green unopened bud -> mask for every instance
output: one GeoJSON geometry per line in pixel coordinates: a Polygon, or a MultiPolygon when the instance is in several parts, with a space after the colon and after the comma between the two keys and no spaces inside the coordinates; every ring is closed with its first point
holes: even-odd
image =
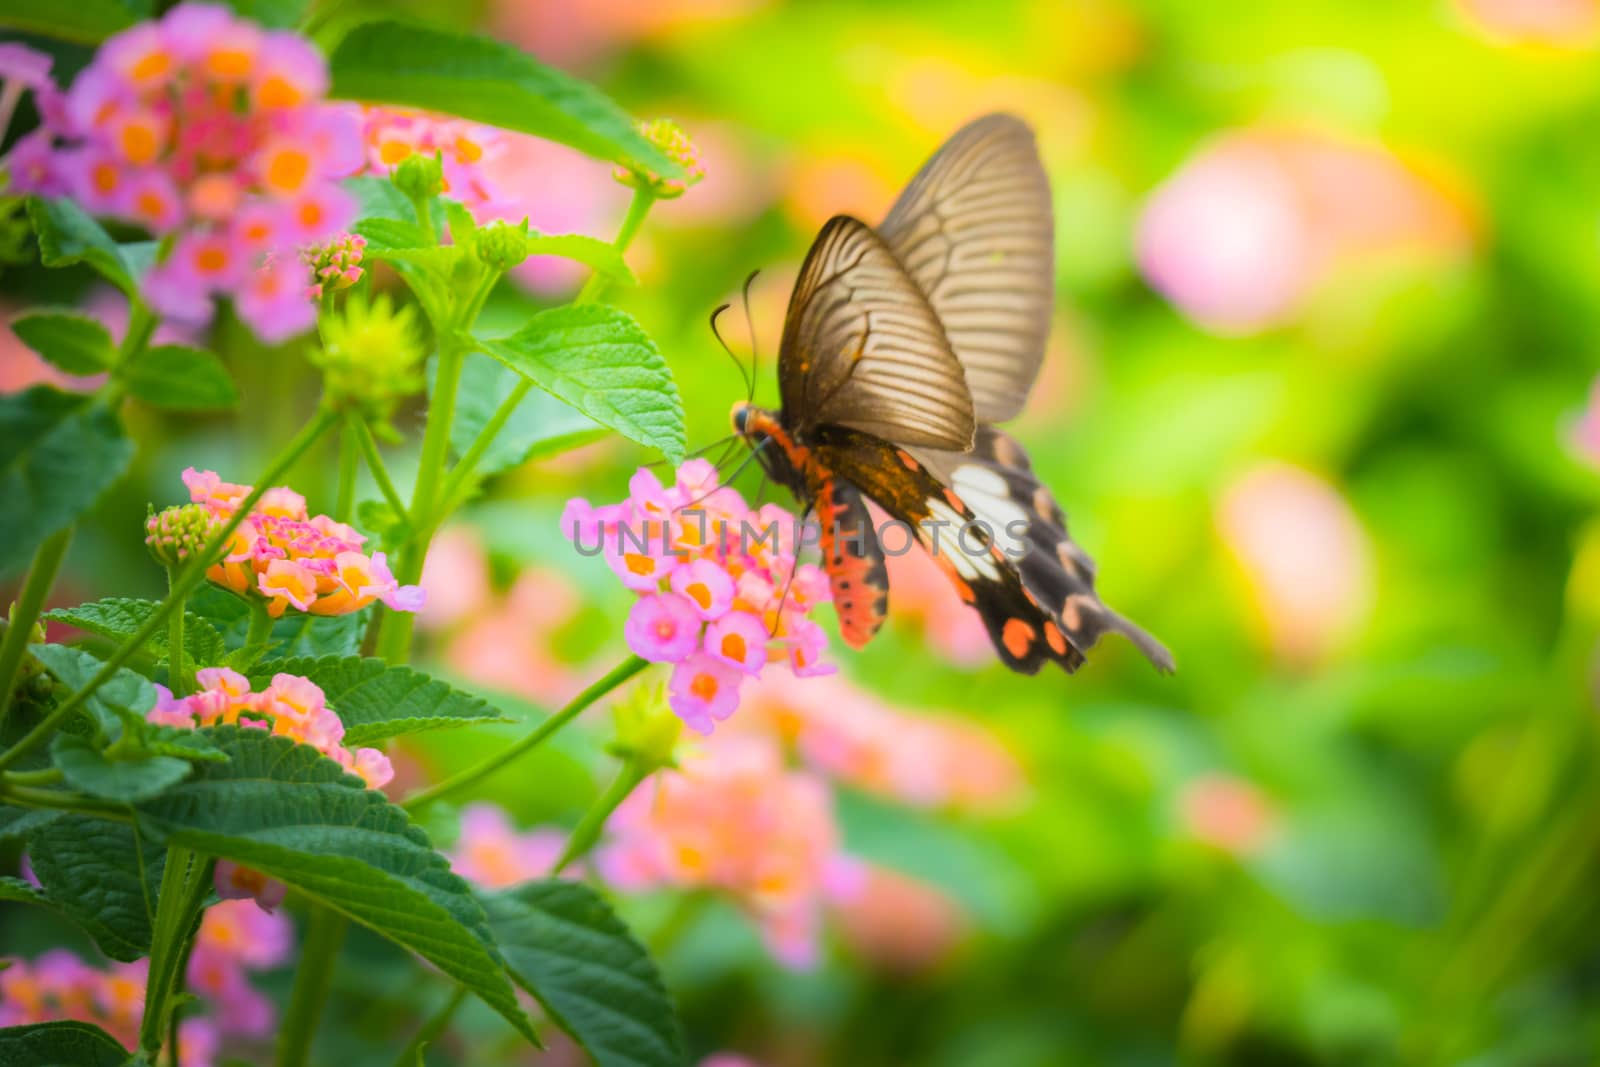
{"type": "Polygon", "coordinates": [[[683,178],[665,178],[651,171],[618,167],[613,176],[617,181],[631,188],[645,188],[658,199],[672,199],[680,196],[690,187],[702,180],[706,174],[699,160],[698,151],[681,128],[669,119],[663,118],[639,125],[639,132],[655,147],[682,169],[683,178]]]}
{"type": "Polygon", "coordinates": [[[664,684],[638,686],[614,706],[615,737],[607,749],[618,757],[635,761],[641,778],[663,767],[674,765],[674,750],[681,734],[682,722],[670,709],[664,684]]]}
{"type": "Polygon", "coordinates": [[[477,258],[487,266],[498,272],[505,272],[517,266],[527,258],[528,221],[524,219],[521,223],[513,225],[502,221],[493,222],[479,229],[475,237],[477,258]]]}
{"type": "Polygon", "coordinates": [[[423,390],[425,382],[422,366],[426,352],[418,326],[415,306],[408,304],[397,309],[386,293],[369,299],[357,295],[347,301],[339,314],[326,314],[322,322],[323,348],[312,352],[308,358],[323,371],[326,390],[335,402],[353,404],[370,415],[376,429],[385,426],[400,400],[423,390]]]}
{"type": "Polygon", "coordinates": [[[169,568],[181,565],[202,550],[221,524],[221,520],[202,504],[191,503],[171,507],[149,515],[146,523],[147,535],[145,541],[153,557],[164,566],[169,568]]]}
{"type": "Polygon", "coordinates": [[[439,195],[444,186],[441,161],[437,156],[415,153],[401,162],[394,172],[393,179],[395,185],[412,203],[426,203],[439,195]]]}

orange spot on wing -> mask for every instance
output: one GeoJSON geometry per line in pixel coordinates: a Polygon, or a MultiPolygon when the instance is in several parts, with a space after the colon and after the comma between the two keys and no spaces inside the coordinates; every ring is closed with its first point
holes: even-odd
{"type": "Polygon", "coordinates": [[[1002,628],[1002,640],[1008,652],[1016,659],[1024,659],[1036,636],[1036,631],[1032,625],[1019,618],[1014,618],[1007,621],[1002,628]]]}
{"type": "Polygon", "coordinates": [[[1047,643],[1054,654],[1059,656],[1066,652],[1066,641],[1059,628],[1052,622],[1045,625],[1044,631],[1047,643]]]}

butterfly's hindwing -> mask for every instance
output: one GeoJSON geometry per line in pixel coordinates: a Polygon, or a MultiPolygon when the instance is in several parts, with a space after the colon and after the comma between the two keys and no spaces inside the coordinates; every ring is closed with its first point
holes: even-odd
{"type": "Polygon", "coordinates": [[[917,451],[917,458],[938,477],[960,490],[966,486],[965,499],[980,518],[987,512],[1017,522],[1023,545],[1008,545],[1024,588],[1050,613],[1074,647],[1086,653],[1108,630],[1124,634],[1163,672],[1174,669],[1170,653],[1148,633],[1107,607],[1094,591],[1094,563],[1068,535],[1064,514],[1052,495],[1034,473],[1026,453],[1014,439],[994,427],[982,427],[971,453],[917,451]],[[995,501],[1003,496],[1003,506],[995,501]]]}
{"type": "Polygon", "coordinates": [[[824,478],[813,490],[814,507],[820,528],[820,548],[823,563],[830,580],[833,600],[843,640],[853,648],[862,649],[879,630],[887,614],[889,586],[885,557],[872,525],[872,518],[860,491],[842,478],[833,476],[824,478]]]}

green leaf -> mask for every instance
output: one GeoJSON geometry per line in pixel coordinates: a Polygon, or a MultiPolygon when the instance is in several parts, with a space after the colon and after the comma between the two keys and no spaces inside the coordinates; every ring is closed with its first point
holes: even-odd
{"type": "Polygon", "coordinates": [[[60,816],[61,812],[38,809],[32,809],[0,804],[0,843],[20,838],[26,838],[40,826],[60,816]]]}
{"type": "MultiPolygon", "coordinates": [[[[47,612],[42,616],[46,621],[59,622],[120,643],[133,635],[161,605],[155,601],[131,598],[107,598],[47,612]]],[[[226,645],[217,630],[206,619],[185,611],[184,646],[187,665],[196,668],[219,665],[226,655],[226,645]]],[[[167,658],[169,632],[163,626],[150,639],[150,648],[161,661],[167,658]]]]}
{"type": "Polygon", "coordinates": [[[637,280],[621,254],[613,244],[585,235],[556,235],[530,234],[525,245],[528,256],[552,255],[574,260],[618,283],[630,285],[637,285],[637,280]]]}
{"type": "Polygon", "coordinates": [[[0,573],[13,572],[26,563],[43,540],[87,511],[127,468],[135,450],[112,411],[87,397],[39,386],[20,393],[0,395],[0,497],[6,504],[0,511],[0,573]]]}
{"type": "MultiPolygon", "coordinates": [[[[483,478],[518,466],[525,462],[565,452],[603,437],[607,430],[588,416],[542,391],[532,391],[519,404],[479,460],[475,473],[483,478]]],[[[506,365],[479,353],[471,353],[464,362],[451,431],[451,446],[457,458],[464,454],[520,380],[520,375],[506,365]]]]}
{"type": "Polygon", "coordinates": [[[50,907],[53,903],[42,890],[19,878],[6,876],[0,878],[0,901],[38,904],[50,907]]]}
{"type": "Polygon", "coordinates": [[[33,870],[52,903],[87,931],[107,957],[126,962],[149,954],[152,907],[158,893],[166,852],[159,844],[136,835],[132,825],[66,813],[36,829],[28,839],[28,856],[33,870]]]}
{"type": "MultiPolygon", "coordinates": [[[[120,668],[86,700],[85,706],[99,723],[104,732],[117,733],[122,723],[129,720],[143,721],[145,714],[156,704],[157,694],[153,685],[145,678],[126,668],[120,668]]],[[[69,689],[76,690],[85,685],[102,666],[102,661],[86,651],[61,644],[31,644],[28,651],[48,672],[69,689]]]]}
{"type": "Polygon", "coordinates": [[[678,1018],[653,961],[603,899],[588,886],[560,880],[533,881],[510,890],[483,896],[483,903],[504,956],[518,984],[536,997],[554,1021],[590,1053],[599,1067],[681,1067],[685,1062],[685,1050],[678,1018]]]}
{"type": "Polygon", "coordinates": [[[34,197],[28,200],[27,211],[38,237],[42,261],[45,266],[55,268],[85,263],[132,297],[136,293],[136,284],[133,272],[119,247],[96,221],[69,199],[47,200],[34,197]]]}
{"type": "MultiPolygon", "coordinates": [[[[369,608],[351,614],[325,617],[287,613],[275,622],[271,631],[271,647],[262,651],[261,662],[294,656],[353,655],[357,653],[370,613],[369,608]]],[[[208,584],[195,591],[188,603],[188,609],[208,622],[221,634],[228,648],[240,650],[248,631],[250,606],[244,599],[226,590],[208,584]]],[[[230,654],[225,664],[237,670],[248,670],[256,661],[244,662],[234,654],[230,654]]]]}
{"type": "Polygon", "coordinates": [[[537,313],[523,328],[509,337],[478,342],[484,351],[591,418],[640,443],[658,449],[674,464],[682,458],[686,444],[682,403],[667,364],[644,329],[621,309],[591,304],[560,307],[537,313]]]}
{"type": "Polygon", "coordinates": [[[191,766],[188,761],[170,756],[136,753],[125,759],[111,759],[86,738],[63,734],[55,738],[51,746],[52,762],[63,774],[67,783],[81,792],[104,799],[132,803],[149,799],[188,776],[191,766]]]}
{"type": "Polygon", "coordinates": [[[174,843],[240,862],[281,881],[418,954],[482,998],[531,1041],[538,1043],[530,1023],[519,1007],[480,906],[468,888],[405,813],[313,749],[258,730],[219,726],[208,731],[231,762],[195,766],[194,776],[140,807],[140,823],[174,843]]]}
{"type": "Polygon", "coordinates": [[[363,219],[354,225],[353,232],[367,240],[363,255],[376,257],[391,251],[402,250],[415,251],[429,247],[426,234],[416,222],[382,217],[363,219]]]}
{"type": "Polygon", "coordinates": [[[125,376],[130,393],[152,406],[176,411],[203,411],[233,408],[240,398],[228,372],[218,356],[206,351],[179,345],[162,345],[150,349],[127,365],[125,376]]]}
{"type": "Polygon", "coordinates": [[[116,358],[116,348],[107,329],[93,318],[72,312],[56,311],[31,311],[13,320],[11,326],[14,333],[31,349],[57,368],[70,374],[87,375],[99,373],[111,367],[116,358]]]}
{"type": "Polygon", "coordinates": [[[387,551],[392,551],[405,540],[409,532],[409,524],[403,515],[385,499],[360,501],[356,511],[359,528],[376,537],[380,545],[387,551]]]}
{"type": "Polygon", "coordinates": [[[356,657],[326,657],[314,659],[302,658],[276,662],[251,674],[253,689],[269,683],[272,674],[280,671],[306,677],[323,690],[329,707],[335,709],[345,726],[345,745],[368,745],[393,737],[440,728],[511,721],[481,698],[465,693],[408,666],[389,666],[381,659],[356,657]]]}
{"type": "Polygon", "coordinates": [[[93,1024],[71,1020],[61,1020],[0,1029],[0,1062],[9,1067],[122,1067],[129,1062],[130,1053],[108,1034],[93,1024]]]}
{"type": "Polygon", "coordinates": [[[494,40],[382,20],[357,26],[341,41],[330,59],[331,97],[425,108],[539,136],[571,146],[593,157],[653,172],[663,177],[682,177],[682,169],[640,134],[631,118],[594,87],[546,66],[512,46],[494,40]]]}

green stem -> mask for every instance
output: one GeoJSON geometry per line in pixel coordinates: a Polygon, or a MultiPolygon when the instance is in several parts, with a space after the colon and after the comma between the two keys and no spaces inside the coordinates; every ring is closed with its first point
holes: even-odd
{"type": "Polygon", "coordinates": [[[181,965],[186,956],[186,946],[197,921],[208,887],[210,864],[209,859],[181,846],[169,846],[157,902],[143,1016],[140,1031],[140,1046],[149,1061],[155,1062],[166,1033],[172,995],[182,987],[181,965]]]}
{"type": "Polygon", "coordinates": [[[452,995],[436,1013],[428,1019],[402,1051],[395,1062],[395,1067],[417,1067],[422,1053],[443,1034],[455,1013],[467,996],[467,988],[458,985],[452,995]]]}
{"type": "Polygon", "coordinates": [[[190,680],[184,661],[184,633],[186,596],[179,593],[176,588],[181,570],[175,566],[168,566],[169,598],[176,602],[169,616],[168,655],[169,674],[168,681],[171,692],[176,697],[184,697],[191,691],[190,680]]]}
{"type": "Polygon", "coordinates": [[[621,770],[606,790],[587,811],[573,832],[562,854],[552,869],[552,875],[558,874],[572,862],[586,854],[598,840],[606,822],[615,810],[649,774],[646,764],[637,757],[629,757],[621,770]]]}
{"type": "MultiPolygon", "coordinates": [[[[441,499],[446,513],[456,506],[478,463],[518,406],[533,387],[533,383],[524,377],[500,404],[450,474],[441,499]]],[[[620,253],[627,250],[657,198],[645,189],[636,189],[625,218],[612,245],[620,253]]],[[[592,274],[573,301],[574,305],[589,303],[599,299],[609,280],[599,271],[592,274]]]]}
{"type": "MultiPolygon", "coordinates": [[[[641,187],[636,189],[623,222],[613,245],[618,252],[625,251],[637,233],[656,198],[649,190],[641,187]]],[[[597,300],[609,281],[604,274],[597,272],[588,279],[573,303],[582,304],[597,300]]]]}
{"type": "Polygon", "coordinates": [[[649,666],[649,662],[637,656],[631,656],[585,689],[559,711],[545,720],[530,733],[489,758],[407,798],[403,805],[410,812],[474,783],[505,766],[537,746],[564,726],[592,704],[649,666]]]}
{"type": "Polygon", "coordinates": [[[130,823],[134,820],[127,806],[110,804],[70,792],[36,788],[21,784],[13,784],[13,778],[8,774],[0,791],[0,798],[16,806],[80,813],[115,822],[130,823]]]}
{"type": "MultiPolygon", "coordinates": [[[[395,577],[403,585],[419,582],[434,525],[434,509],[447,458],[450,433],[461,372],[467,350],[456,338],[442,338],[433,400],[430,405],[424,433],[417,481],[408,513],[413,525],[409,542],[403,547],[395,577]]],[[[377,655],[393,665],[403,664],[408,658],[414,619],[413,613],[385,610],[381,618],[375,647],[377,655]]]]}
{"type": "Polygon", "coordinates": [[[8,785],[42,786],[56,784],[63,780],[64,776],[60,769],[52,767],[33,771],[17,771],[5,772],[3,780],[8,785]]]}
{"type": "Polygon", "coordinates": [[[253,489],[226,523],[213,536],[205,548],[189,561],[173,591],[129,638],[125,640],[88,681],[53,710],[10,749],[0,755],[0,769],[6,768],[47,740],[59,726],[131,658],[138,653],[167,620],[176,603],[175,597],[186,597],[205,580],[205,573],[210,561],[218,555],[261,496],[339,417],[332,409],[322,407],[269,466],[253,489]]]}
{"type": "Polygon", "coordinates": [[[305,938],[289,1002],[278,1037],[276,1061],[277,1067],[301,1067],[308,1062],[312,1043],[331,984],[336,961],[345,937],[347,922],[343,916],[324,906],[313,904],[310,910],[305,938]]]}
{"type": "Polygon", "coordinates": [[[358,412],[352,411],[347,415],[347,425],[354,434],[366,460],[368,468],[386,499],[397,515],[404,519],[407,514],[406,507],[392,480],[382,456],[364,418],[358,412]]]}
{"type": "Polygon", "coordinates": [[[69,525],[46,538],[36,551],[26,582],[11,614],[3,640],[0,644],[0,724],[4,721],[9,710],[30,635],[54,581],[73,534],[73,527],[69,525]]]}
{"type": "Polygon", "coordinates": [[[334,517],[340,522],[349,523],[354,510],[357,478],[360,456],[359,441],[347,418],[340,434],[339,457],[339,477],[334,517]]]}
{"type": "Polygon", "coordinates": [[[270,615],[265,602],[252,599],[249,606],[250,614],[244,645],[247,648],[263,644],[269,641],[275,620],[270,615]]]}

